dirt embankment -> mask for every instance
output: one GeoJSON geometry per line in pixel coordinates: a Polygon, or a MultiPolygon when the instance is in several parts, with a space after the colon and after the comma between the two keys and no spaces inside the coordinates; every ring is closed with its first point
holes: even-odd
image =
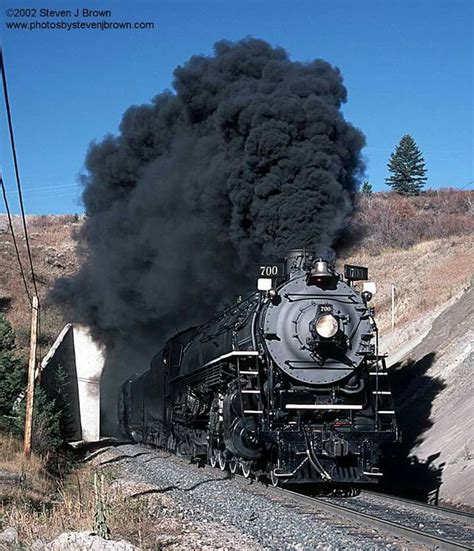
{"type": "Polygon", "coordinates": [[[377,283],[377,292],[373,301],[381,334],[380,352],[388,354],[388,364],[392,367],[391,378],[399,424],[403,434],[402,444],[395,457],[396,466],[389,464],[387,470],[397,474],[387,482],[391,490],[404,495],[430,501],[436,500],[474,507],[474,440],[471,428],[474,408],[473,361],[472,344],[473,340],[474,302],[473,280],[474,251],[472,234],[421,242],[405,249],[389,249],[374,257],[360,252],[344,260],[348,263],[368,266],[370,278],[377,283]],[[395,285],[395,330],[391,330],[391,286],[395,285]]]}
{"type": "MultiPolygon", "coordinates": [[[[59,310],[46,302],[46,296],[58,277],[70,275],[77,270],[79,263],[74,236],[81,226],[82,221],[80,217],[72,215],[56,216],[27,216],[28,231],[39,296],[42,307],[40,315],[42,336],[40,344],[45,348],[52,343],[63,325],[64,317],[59,310]]],[[[21,276],[13,242],[6,215],[0,213],[0,311],[5,312],[15,330],[18,348],[23,352],[28,351],[31,311],[21,276]]],[[[21,219],[19,216],[13,216],[14,230],[28,285],[31,291],[33,290],[21,219]]]]}
{"type": "MultiPolygon", "coordinates": [[[[388,336],[391,331],[391,302],[392,284],[395,288],[395,328],[400,329],[415,319],[421,328],[426,318],[437,308],[444,306],[446,302],[464,292],[471,285],[474,274],[473,235],[465,235],[422,242],[406,249],[389,249],[376,256],[371,256],[360,250],[343,259],[346,263],[367,266],[369,267],[369,279],[376,283],[377,290],[373,302],[375,308],[378,326],[382,334],[388,336]]],[[[398,332],[395,336],[397,341],[401,338],[398,332]]],[[[395,342],[395,347],[400,346],[401,342],[395,342]]]]}
{"type": "MultiPolygon", "coordinates": [[[[402,467],[393,483],[401,493],[432,499],[438,498],[442,501],[474,508],[474,435],[472,428],[474,405],[474,383],[473,379],[474,355],[473,349],[474,335],[474,287],[463,293],[428,315],[422,329],[417,334],[413,332],[414,321],[398,333],[402,336],[411,333],[415,336],[404,340],[406,344],[391,357],[391,378],[396,404],[398,421],[403,432],[403,449],[404,457],[400,463],[402,467]]],[[[396,333],[381,344],[393,347],[396,342],[396,333]]]]}

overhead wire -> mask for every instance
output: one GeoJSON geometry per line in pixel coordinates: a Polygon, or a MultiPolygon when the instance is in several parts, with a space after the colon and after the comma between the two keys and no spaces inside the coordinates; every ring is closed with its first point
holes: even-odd
{"type": "Polygon", "coordinates": [[[32,299],[29,291],[24,269],[20,254],[19,249],[14,230],[13,222],[6,193],[5,187],[2,174],[0,172],[0,186],[2,189],[2,193],[7,215],[10,230],[19,266],[21,275],[25,289],[30,304],[32,307],[32,299]]]}
{"type": "Polygon", "coordinates": [[[22,190],[15,142],[13,129],[13,125],[10,106],[6,74],[3,51],[3,49],[0,45],[0,69],[2,76],[3,91],[8,123],[14,166],[19,202],[21,215],[25,237],[26,246],[34,289],[39,301],[35,274],[34,270],[30,245],[28,235],[22,190]]]}
{"type": "Polygon", "coordinates": [[[52,197],[71,197],[72,192],[77,195],[82,191],[75,185],[70,186],[45,188],[31,188],[29,189],[23,188],[23,193],[27,192],[27,196],[36,200],[41,200],[45,198],[52,197]]]}

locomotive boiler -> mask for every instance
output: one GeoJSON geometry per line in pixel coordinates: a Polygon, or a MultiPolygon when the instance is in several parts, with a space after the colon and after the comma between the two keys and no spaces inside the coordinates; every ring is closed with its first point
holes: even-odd
{"type": "Polygon", "coordinates": [[[292,250],[284,262],[260,266],[257,290],[208,322],[175,335],[153,359],[149,370],[124,384],[121,391],[119,414],[122,431],[139,442],[151,443],[182,455],[207,460],[212,466],[241,472],[247,477],[252,474],[267,476],[275,486],[281,483],[318,483],[342,487],[374,482],[381,474],[378,464],[383,445],[399,439],[384,357],[378,353],[378,336],[373,310],[369,305],[372,294],[367,285],[358,283],[367,279],[367,268],[346,265],[341,276],[329,262],[305,250],[292,250]]]}

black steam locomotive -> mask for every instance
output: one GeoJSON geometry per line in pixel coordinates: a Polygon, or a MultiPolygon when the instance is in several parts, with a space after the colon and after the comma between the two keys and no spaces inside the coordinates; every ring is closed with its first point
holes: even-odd
{"type": "Polygon", "coordinates": [[[212,466],[242,472],[244,476],[265,475],[274,483],[324,483],[338,487],[351,487],[375,481],[381,474],[378,463],[382,445],[399,439],[384,358],[378,354],[377,329],[369,302],[372,297],[370,290],[357,290],[353,282],[367,279],[367,269],[345,265],[343,277],[327,262],[304,250],[293,250],[283,264],[261,265],[257,291],[205,324],[185,330],[167,341],[163,350],[153,358],[150,370],[124,384],[121,391],[119,413],[122,432],[139,442],[146,442],[192,458],[206,459],[212,466]]]}

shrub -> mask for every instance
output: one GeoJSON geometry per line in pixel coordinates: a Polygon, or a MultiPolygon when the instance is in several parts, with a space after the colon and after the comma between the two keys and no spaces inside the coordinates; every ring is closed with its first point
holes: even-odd
{"type": "Polygon", "coordinates": [[[11,415],[15,401],[23,390],[26,383],[26,371],[22,365],[20,359],[17,357],[15,343],[15,336],[12,328],[8,321],[3,314],[0,314],[0,416],[7,416],[11,415]]]}
{"type": "Polygon", "coordinates": [[[386,248],[404,248],[412,246],[420,242],[460,235],[471,234],[474,230],[474,219],[472,213],[473,192],[452,190],[447,189],[425,192],[415,197],[407,197],[390,193],[375,193],[369,196],[359,195],[357,207],[351,224],[349,241],[373,255],[379,254],[386,248]]]}
{"type": "MultiPolygon", "coordinates": [[[[61,434],[61,421],[62,413],[55,400],[48,397],[47,393],[41,386],[37,386],[35,390],[33,412],[32,444],[32,448],[35,453],[42,457],[48,458],[63,442],[61,434]]],[[[22,400],[16,420],[16,436],[23,438],[25,419],[26,400],[22,400]]]]}
{"type": "MultiPolygon", "coordinates": [[[[0,313],[0,429],[13,434],[19,438],[23,438],[24,430],[26,402],[25,395],[27,372],[16,355],[15,342],[15,336],[11,326],[4,316],[0,313]]],[[[47,457],[62,445],[67,422],[63,413],[67,396],[64,391],[65,385],[65,375],[63,370],[59,367],[54,375],[54,387],[43,387],[37,383],[35,390],[33,413],[32,448],[37,453],[42,456],[47,457]]]]}

